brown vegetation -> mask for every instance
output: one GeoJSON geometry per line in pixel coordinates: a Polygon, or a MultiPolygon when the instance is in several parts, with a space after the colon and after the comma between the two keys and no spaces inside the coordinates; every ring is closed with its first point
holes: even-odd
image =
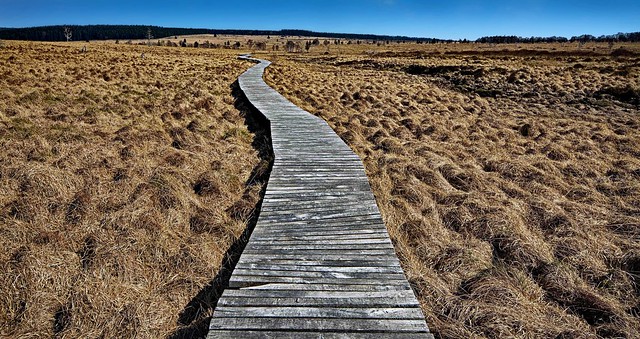
{"type": "MultiPolygon", "coordinates": [[[[272,53],[266,58],[276,61],[267,71],[268,82],[298,105],[326,119],[364,160],[374,192],[407,275],[414,285],[432,330],[441,337],[639,337],[640,223],[639,46],[595,44],[485,45],[461,44],[436,45],[356,43],[338,45],[316,46],[302,54],[272,53]]],[[[82,43],[37,43],[7,42],[0,51],[0,242],[4,250],[0,255],[0,336],[153,337],[187,333],[205,323],[210,309],[205,303],[226,251],[242,233],[258,201],[260,188],[254,181],[268,171],[268,159],[251,147],[256,137],[246,127],[241,108],[235,108],[230,84],[251,64],[235,60],[235,52],[222,49],[154,47],[94,42],[81,54],[82,43]]],[[[284,50],[286,41],[303,42],[300,38],[270,37],[266,50],[284,50]]],[[[247,41],[252,37],[220,36],[210,42],[247,41]]],[[[189,42],[201,41],[212,37],[190,37],[189,42]]]]}
{"type": "Polygon", "coordinates": [[[266,73],[267,82],[301,107],[324,118],[364,160],[376,198],[407,275],[415,287],[432,332],[446,338],[495,337],[640,337],[640,275],[640,113],[639,109],[640,61],[637,45],[624,46],[626,53],[597,44],[564,46],[544,45],[497,47],[484,45],[384,46],[377,51],[367,47],[342,48],[340,55],[326,56],[317,53],[278,57],[266,73]]]}
{"type": "Polygon", "coordinates": [[[56,334],[67,337],[163,337],[177,330],[179,315],[192,298],[216,276],[226,251],[242,232],[258,200],[261,186],[250,183],[252,169],[264,168],[241,113],[234,106],[231,85],[248,64],[223,51],[118,45],[111,43],[87,43],[87,53],[80,53],[83,43],[41,43],[7,42],[0,51],[0,248],[0,337],[42,337],[56,334]]]}

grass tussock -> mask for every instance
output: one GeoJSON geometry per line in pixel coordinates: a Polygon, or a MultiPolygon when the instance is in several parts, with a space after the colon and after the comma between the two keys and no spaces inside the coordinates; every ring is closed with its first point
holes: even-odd
{"type": "Polygon", "coordinates": [[[164,337],[177,330],[179,314],[194,296],[214,278],[229,247],[243,232],[259,198],[260,185],[248,185],[254,168],[262,164],[240,111],[235,108],[231,85],[240,73],[251,65],[236,60],[233,54],[222,51],[117,45],[110,43],[87,43],[87,53],[80,53],[81,44],[8,42],[0,51],[0,205],[0,286],[0,337],[40,337],[56,335],[67,337],[164,337]]]}
{"type": "MultiPolygon", "coordinates": [[[[615,54],[604,45],[566,47],[545,45],[529,45],[526,52],[516,45],[502,51],[490,47],[469,45],[425,47],[397,45],[367,50],[343,47],[339,55],[310,54],[278,57],[267,71],[266,81],[296,104],[328,121],[337,133],[362,157],[380,208],[408,278],[414,286],[431,329],[440,337],[464,338],[475,337],[640,337],[638,284],[640,268],[640,125],[637,97],[640,72],[637,53],[615,54]]],[[[638,46],[624,46],[636,52],[638,46]]]]}

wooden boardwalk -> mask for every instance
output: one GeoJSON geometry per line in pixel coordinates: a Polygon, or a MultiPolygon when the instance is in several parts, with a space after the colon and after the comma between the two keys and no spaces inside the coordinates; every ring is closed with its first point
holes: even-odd
{"type": "Polygon", "coordinates": [[[269,120],[275,159],[257,224],[224,292],[219,301],[210,324],[209,338],[427,338],[431,336],[418,303],[403,273],[372,193],[361,160],[334,132],[325,121],[297,107],[267,85],[262,78],[264,70],[270,63],[262,60],[253,60],[259,63],[239,77],[239,86],[253,106],[269,120]]]}

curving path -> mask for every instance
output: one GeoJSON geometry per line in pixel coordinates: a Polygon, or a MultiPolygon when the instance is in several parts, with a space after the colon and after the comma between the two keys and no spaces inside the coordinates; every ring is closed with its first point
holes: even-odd
{"type": "Polygon", "coordinates": [[[253,106],[269,120],[275,159],[257,224],[246,247],[214,312],[207,338],[244,338],[301,337],[324,338],[427,338],[431,336],[418,303],[402,271],[371,191],[361,160],[334,132],[325,121],[297,107],[267,85],[262,79],[263,71],[271,62],[242,57],[259,63],[238,77],[239,86],[253,106]]]}

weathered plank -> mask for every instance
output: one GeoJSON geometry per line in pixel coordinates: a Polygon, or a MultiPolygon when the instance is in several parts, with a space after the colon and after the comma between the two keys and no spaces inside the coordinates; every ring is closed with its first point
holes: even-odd
{"type": "MultiPolygon", "coordinates": [[[[347,286],[338,284],[340,282],[336,282],[332,283],[270,283],[256,284],[240,290],[268,290],[273,292],[278,291],[296,290],[313,291],[338,291],[345,292],[350,291],[357,292],[368,291],[366,292],[387,291],[411,291],[410,287],[406,284],[396,285],[392,285],[388,284],[382,285],[351,284],[347,286]]],[[[230,289],[227,291],[231,291],[234,289],[230,289]]]]}
{"type": "Polygon", "coordinates": [[[270,253],[247,253],[242,254],[242,263],[245,260],[249,260],[258,258],[268,260],[298,260],[302,262],[307,261],[319,261],[328,262],[337,261],[360,260],[375,261],[392,262],[397,263],[397,260],[392,260],[385,256],[381,256],[377,255],[373,256],[364,256],[359,253],[316,253],[302,252],[298,253],[286,252],[268,254],[270,253]]]}
{"type": "Polygon", "coordinates": [[[334,318],[343,319],[353,318],[382,319],[422,319],[423,315],[419,308],[393,307],[384,308],[380,307],[373,308],[369,307],[355,307],[351,308],[330,306],[320,307],[290,306],[285,308],[268,306],[249,306],[242,305],[238,306],[221,306],[215,309],[221,317],[227,317],[284,318],[292,319],[293,318],[317,318],[330,319],[334,318]]]}
{"type": "Polygon", "coordinates": [[[301,338],[314,339],[369,339],[373,338],[380,339],[396,339],[400,338],[407,339],[431,339],[434,337],[429,333],[392,333],[370,332],[308,332],[286,331],[244,331],[242,332],[230,330],[210,330],[208,338],[222,338],[226,339],[231,338],[245,339],[247,338],[260,339],[271,339],[275,338],[288,339],[297,339],[301,338]]]}
{"type": "Polygon", "coordinates": [[[367,291],[327,291],[305,290],[300,289],[296,290],[271,290],[267,291],[261,290],[244,289],[242,290],[229,290],[225,292],[227,299],[232,297],[239,298],[243,297],[254,298],[258,297],[279,298],[287,297],[292,298],[371,298],[405,298],[415,302],[411,305],[416,305],[412,291],[408,290],[402,291],[377,291],[373,292],[367,291]]]}
{"type": "Polygon", "coordinates": [[[390,273],[378,272],[336,271],[337,270],[319,271],[303,270],[305,271],[296,270],[276,269],[278,270],[268,269],[261,269],[255,268],[247,269],[235,267],[234,274],[237,277],[242,276],[251,277],[258,276],[263,277],[286,278],[329,278],[346,280],[344,279],[367,279],[402,280],[404,277],[401,272],[390,273]]]}
{"type": "Polygon", "coordinates": [[[346,272],[369,273],[391,273],[402,274],[402,270],[398,267],[359,266],[325,266],[293,265],[285,265],[281,263],[267,264],[253,262],[255,263],[243,263],[244,265],[240,268],[247,270],[271,270],[274,272],[280,271],[311,272],[346,272]]]}
{"type": "Polygon", "coordinates": [[[273,318],[233,317],[215,317],[211,319],[210,328],[223,329],[246,330],[258,330],[263,329],[282,330],[332,331],[363,332],[428,333],[424,319],[356,319],[352,318],[334,319],[312,318],[281,319],[273,318]]]}
{"type": "Polygon", "coordinates": [[[377,260],[379,261],[365,259],[353,260],[301,260],[295,259],[295,260],[276,258],[266,259],[260,258],[246,258],[243,260],[242,267],[246,267],[254,264],[269,265],[297,266],[337,267],[341,268],[356,267],[387,267],[401,269],[397,262],[389,260],[377,260]]]}
{"type": "Polygon", "coordinates": [[[382,237],[375,238],[371,237],[354,239],[346,236],[338,237],[332,237],[328,238],[319,236],[315,239],[288,239],[284,239],[281,237],[266,238],[262,237],[258,237],[252,240],[252,244],[265,245],[280,244],[301,246],[311,244],[338,244],[342,245],[347,244],[365,244],[369,245],[378,244],[390,244],[390,239],[382,237]]]}
{"type": "MultiPolygon", "coordinates": [[[[329,258],[339,258],[343,256],[349,255],[352,257],[381,256],[388,256],[395,255],[394,251],[390,249],[370,249],[362,250],[360,249],[352,250],[334,249],[336,250],[320,249],[309,249],[305,250],[297,250],[295,254],[301,257],[312,255],[329,258]]],[[[284,255],[292,253],[292,250],[288,249],[258,249],[248,248],[242,253],[264,255],[284,255]]]]}
{"type": "Polygon", "coordinates": [[[361,160],[333,131],[325,121],[297,107],[264,83],[261,75],[270,62],[255,60],[259,63],[247,71],[238,80],[241,89],[249,101],[269,122],[275,159],[257,223],[229,281],[229,286],[218,301],[210,325],[209,338],[421,338],[431,338],[419,304],[401,268],[373,195],[361,160]]]}

